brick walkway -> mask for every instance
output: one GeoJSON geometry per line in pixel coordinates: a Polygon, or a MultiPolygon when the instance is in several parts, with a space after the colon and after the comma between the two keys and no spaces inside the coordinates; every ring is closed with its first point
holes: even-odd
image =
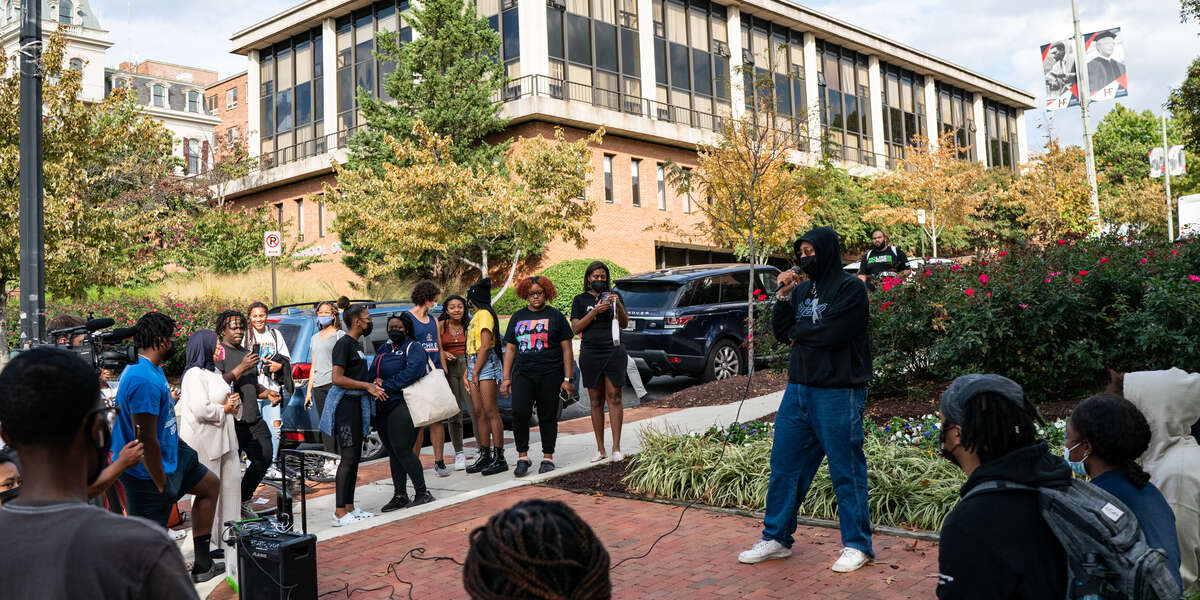
{"type": "MultiPolygon", "coordinates": [[[[840,575],[828,570],[841,548],[837,530],[801,527],[792,558],[750,566],[738,563],[735,556],[759,538],[761,523],[755,519],[694,509],[685,516],[681,529],[664,539],[647,558],[626,563],[612,573],[615,598],[751,598],[892,599],[933,597],[936,584],[937,552],[935,544],[885,536],[874,537],[877,561],[853,574],[840,575]]],[[[426,556],[444,555],[465,560],[468,532],[485,522],[490,515],[519,501],[532,498],[557,499],[571,505],[593,527],[609,551],[614,564],[622,558],[643,553],[656,538],[676,524],[680,507],[611,497],[581,495],[550,488],[527,485],[317,544],[319,593],[385,586],[381,591],[354,593],[354,600],[389,598],[388,584],[394,586],[397,598],[407,597],[407,586],[398,582],[395,576],[417,583],[412,598],[464,599],[460,568],[452,563],[408,560],[397,567],[394,577],[387,567],[416,545],[427,548],[426,556]]],[[[222,583],[208,598],[233,598],[231,590],[222,583]]],[[[343,593],[329,593],[325,598],[343,598],[343,593]]]]}

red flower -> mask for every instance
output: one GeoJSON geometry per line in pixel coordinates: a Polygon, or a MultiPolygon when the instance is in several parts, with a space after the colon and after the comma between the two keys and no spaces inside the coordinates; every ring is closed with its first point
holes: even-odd
{"type": "Polygon", "coordinates": [[[894,304],[894,302],[890,301],[883,303],[880,308],[880,312],[882,312],[894,304]]]}
{"type": "Polygon", "coordinates": [[[988,298],[989,298],[993,295],[989,292],[984,295],[988,298]]]}
{"type": "Polygon", "coordinates": [[[1200,282],[1200,276],[1194,275],[1189,275],[1189,280],[1193,282],[1200,282]]]}
{"type": "Polygon", "coordinates": [[[754,288],[753,294],[757,296],[758,295],[762,294],[762,290],[758,288],[756,288],[755,290],[754,288]]]}
{"type": "Polygon", "coordinates": [[[1109,261],[1110,260],[1109,257],[1104,257],[1099,260],[1099,264],[1103,264],[1109,261]]]}
{"type": "Polygon", "coordinates": [[[1078,283],[1082,281],[1077,277],[1075,277],[1071,280],[1076,283],[1078,283]]]}
{"type": "Polygon", "coordinates": [[[1057,239],[1057,244],[1062,245],[1064,245],[1068,243],[1068,241],[1064,239],[1059,239],[1058,241],[1057,239]]]}
{"type": "Polygon", "coordinates": [[[972,288],[968,288],[963,292],[968,296],[973,296],[975,292],[976,291],[972,288]]]}
{"type": "Polygon", "coordinates": [[[950,267],[952,272],[957,272],[963,270],[962,266],[958,264],[954,264],[950,267]]]}
{"type": "Polygon", "coordinates": [[[1020,305],[1019,303],[1019,307],[1023,309],[1027,309],[1030,305],[1029,304],[1021,303],[1020,305]]]}
{"type": "Polygon", "coordinates": [[[926,269],[923,274],[923,276],[929,276],[933,273],[932,272],[930,269],[926,269]]]}
{"type": "Polygon", "coordinates": [[[1008,256],[1009,253],[1006,251],[1000,251],[997,256],[1004,257],[1008,256]]]}
{"type": "Polygon", "coordinates": [[[1178,250],[1172,250],[1171,253],[1171,255],[1178,255],[1178,250]]]}
{"type": "Polygon", "coordinates": [[[988,275],[986,274],[980,274],[978,280],[979,278],[980,283],[986,285],[990,279],[988,275]]]}
{"type": "Polygon", "coordinates": [[[989,262],[985,260],[981,260],[981,266],[986,266],[988,263],[989,262]]]}
{"type": "Polygon", "coordinates": [[[1148,260],[1147,258],[1143,258],[1138,262],[1141,264],[1147,264],[1148,260]]]}
{"type": "Polygon", "coordinates": [[[1045,278],[1047,279],[1044,279],[1044,283],[1050,283],[1051,280],[1049,278],[1045,278]]]}
{"type": "Polygon", "coordinates": [[[1088,271],[1086,270],[1080,270],[1078,273],[1079,276],[1086,276],[1088,275],[1088,271]]]}

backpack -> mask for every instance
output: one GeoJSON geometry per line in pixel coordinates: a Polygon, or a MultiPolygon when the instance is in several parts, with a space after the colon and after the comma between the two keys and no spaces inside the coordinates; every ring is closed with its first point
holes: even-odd
{"type": "Polygon", "coordinates": [[[1134,514],[1116,498],[1101,488],[1079,480],[1072,480],[1070,485],[1059,487],[1033,487],[1007,481],[990,481],[978,485],[964,496],[963,500],[978,494],[1016,490],[1031,491],[1039,495],[1040,513],[1063,547],[1067,557],[1069,582],[1065,597],[1069,600],[1177,600],[1180,596],[1180,590],[1167,565],[1165,553],[1159,549],[1149,547],[1134,514]]]}

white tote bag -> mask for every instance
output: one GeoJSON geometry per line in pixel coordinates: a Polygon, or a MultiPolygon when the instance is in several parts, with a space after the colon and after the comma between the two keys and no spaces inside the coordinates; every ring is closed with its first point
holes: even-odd
{"type": "Polygon", "coordinates": [[[418,381],[403,389],[404,399],[415,427],[419,428],[443,421],[458,414],[460,410],[457,400],[444,373],[433,365],[432,360],[427,357],[428,372],[418,381]]]}

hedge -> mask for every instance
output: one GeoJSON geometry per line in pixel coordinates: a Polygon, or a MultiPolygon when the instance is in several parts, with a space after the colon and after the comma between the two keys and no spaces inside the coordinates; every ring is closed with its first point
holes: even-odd
{"type": "MultiPolygon", "coordinates": [[[[569,318],[573,298],[583,291],[583,279],[587,266],[596,259],[575,259],[557,263],[535,274],[548,277],[554,284],[559,296],[550,304],[569,318]]],[[[515,293],[516,279],[513,283],[493,305],[494,310],[500,315],[509,315],[526,306],[526,302],[518,298],[515,293]]],[[[611,280],[630,275],[629,271],[610,261],[603,261],[608,266],[611,280]]]]}

